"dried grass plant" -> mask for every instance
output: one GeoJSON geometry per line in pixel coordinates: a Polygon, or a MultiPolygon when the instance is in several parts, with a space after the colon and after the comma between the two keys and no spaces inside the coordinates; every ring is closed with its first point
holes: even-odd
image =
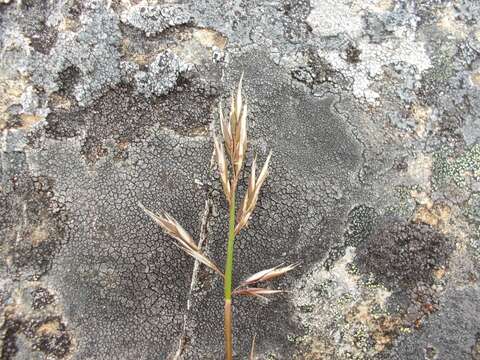
{"type": "MultiPolygon", "coordinates": [[[[251,165],[247,188],[243,199],[237,213],[236,195],[239,181],[245,161],[248,146],[247,135],[247,103],[242,96],[242,74],[236,92],[232,95],[230,113],[228,119],[224,117],[221,104],[219,108],[221,139],[213,134],[215,158],[217,163],[221,182],[229,210],[229,230],[227,240],[227,251],[224,273],[214,261],[208,258],[186,230],[171,216],[166,211],[157,214],[147,209],[140,203],[140,207],[170,236],[175,240],[174,244],[186,253],[215,272],[224,279],[224,325],[225,347],[225,359],[229,360],[233,359],[232,310],[232,297],[239,296],[252,296],[265,299],[267,295],[272,295],[284,292],[284,290],[266,288],[259,285],[281,276],[295,268],[298,264],[283,266],[281,265],[255,273],[244,280],[233,290],[232,283],[235,237],[247,226],[255,208],[261,188],[267,177],[271,151],[257,177],[257,162],[255,157],[251,165]]],[[[249,359],[254,359],[255,339],[253,339],[249,359]]]]}

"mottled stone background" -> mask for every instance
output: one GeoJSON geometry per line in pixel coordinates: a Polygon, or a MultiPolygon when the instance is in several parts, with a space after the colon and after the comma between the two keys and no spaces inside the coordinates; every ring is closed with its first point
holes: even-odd
{"type": "Polygon", "coordinates": [[[277,263],[302,261],[302,266],[274,285],[292,291],[267,303],[253,299],[235,300],[235,348],[239,359],[245,359],[254,334],[257,339],[257,359],[412,359],[443,360],[480,359],[480,65],[480,2],[476,0],[177,0],[0,0],[0,124],[1,134],[0,201],[0,359],[222,359],[222,283],[212,272],[188,259],[137,206],[138,201],[155,210],[166,209],[205,245],[206,252],[221,265],[224,261],[227,214],[216,171],[212,167],[211,129],[217,126],[217,106],[226,102],[242,71],[249,107],[250,145],[262,162],[273,149],[271,171],[249,229],[236,242],[236,280],[277,263]]]}

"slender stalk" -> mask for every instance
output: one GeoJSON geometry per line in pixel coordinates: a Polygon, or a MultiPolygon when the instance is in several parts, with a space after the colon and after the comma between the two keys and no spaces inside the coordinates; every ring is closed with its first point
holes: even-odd
{"type": "Polygon", "coordinates": [[[224,296],[225,300],[224,326],[225,336],[225,342],[226,360],[232,360],[233,356],[233,347],[232,324],[232,306],[231,302],[232,286],[233,259],[234,251],[235,229],[235,195],[236,189],[232,188],[230,203],[229,228],[229,236],[227,246],[227,256],[225,268],[224,296]]]}
{"type": "Polygon", "coordinates": [[[225,340],[225,360],[233,360],[233,347],[232,324],[232,307],[231,300],[225,299],[225,305],[224,310],[225,318],[224,322],[225,340]]]}

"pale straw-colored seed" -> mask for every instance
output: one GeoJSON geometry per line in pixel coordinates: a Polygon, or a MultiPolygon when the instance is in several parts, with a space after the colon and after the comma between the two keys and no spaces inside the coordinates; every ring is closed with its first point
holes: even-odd
{"type": "Polygon", "coordinates": [[[299,262],[294,264],[291,264],[287,266],[283,266],[279,265],[275,267],[269,269],[263,270],[252,275],[243,281],[241,282],[242,286],[252,285],[258,282],[268,281],[283,275],[299,266],[299,262]]]}
{"type": "Polygon", "coordinates": [[[266,299],[265,295],[270,295],[282,293],[283,293],[287,292],[283,290],[270,289],[266,288],[248,287],[250,288],[241,288],[237,289],[232,292],[232,295],[249,296],[253,296],[261,298],[266,299]]]}
{"type": "Polygon", "coordinates": [[[255,342],[256,336],[255,334],[252,340],[251,350],[249,356],[249,360],[254,360],[255,356],[255,342]]]}
{"type": "Polygon", "coordinates": [[[216,159],[218,167],[218,170],[220,174],[222,186],[224,190],[225,195],[228,201],[230,201],[231,195],[231,189],[229,177],[227,161],[226,160],[223,146],[218,140],[216,136],[214,136],[214,143],[216,159]]]}
{"type": "Polygon", "coordinates": [[[223,273],[214,262],[207,258],[200,250],[196,251],[188,247],[184,247],[176,243],[175,244],[176,246],[201,263],[202,263],[216,272],[221,276],[224,277],[223,273]]]}
{"type": "Polygon", "coordinates": [[[227,123],[225,118],[224,118],[221,101],[219,107],[219,113],[220,123],[222,135],[224,141],[225,147],[230,158],[233,156],[233,141],[231,129],[230,125],[227,123]]]}
{"type": "Polygon", "coordinates": [[[236,113],[236,104],[234,94],[232,94],[231,97],[231,103],[230,108],[229,119],[230,133],[231,131],[233,141],[235,142],[236,126],[236,118],[237,120],[236,113]]]}
{"type": "Polygon", "coordinates": [[[255,190],[255,186],[256,180],[255,182],[256,176],[256,156],[255,156],[252,163],[250,171],[247,194],[246,199],[253,197],[253,195],[255,190]]]}
{"type": "Polygon", "coordinates": [[[236,176],[238,177],[242,168],[247,148],[248,144],[247,143],[247,126],[246,122],[247,112],[247,105],[246,102],[241,112],[240,119],[238,119],[238,126],[236,136],[236,142],[235,157],[234,161],[235,171],[236,176]]]}
{"type": "MultiPolygon", "coordinates": [[[[247,126],[246,122],[247,114],[247,106],[242,97],[242,87],[243,75],[242,73],[236,93],[231,96],[231,106],[229,120],[229,124],[224,123],[223,127],[227,129],[227,124],[231,133],[224,137],[226,147],[230,150],[229,154],[234,174],[234,181],[237,182],[243,164],[245,155],[247,148],[247,126]]],[[[224,133],[227,134],[226,129],[224,133]]]]}
{"type": "Polygon", "coordinates": [[[197,246],[187,231],[172,217],[167,213],[163,212],[156,214],[143,206],[143,204],[139,203],[140,208],[148,215],[158,224],[162,227],[167,234],[174,238],[180,243],[184,246],[189,247],[193,249],[198,250],[197,246]]]}
{"type": "Polygon", "coordinates": [[[248,189],[246,193],[239,211],[237,219],[238,221],[235,231],[237,235],[247,224],[255,208],[258,198],[260,190],[268,174],[268,168],[272,152],[270,152],[265,162],[259,175],[258,179],[255,179],[256,164],[256,160],[255,158],[252,164],[252,171],[249,178],[248,189]]]}
{"type": "Polygon", "coordinates": [[[272,153],[273,152],[270,152],[263,166],[256,183],[256,189],[257,195],[258,197],[258,193],[266,178],[268,174],[268,168],[272,153]]]}
{"type": "Polygon", "coordinates": [[[236,93],[231,96],[230,122],[231,127],[231,131],[234,136],[234,142],[238,142],[239,131],[238,130],[239,125],[239,121],[243,104],[242,93],[243,74],[242,72],[238,85],[236,93]]]}
{"type": "MultiPolygon", "coordinates": [[[[242,107],[242,89],[243,77],[244,75],[242,71],[238,85],[237,89],[236,102],[236,109],[239,111],[241,111],[242,107]]],[[[237,120],[240,116],[240,115],[237,111],[237,120]]]]}
{"type": "Polygon", "coordinates": [[[139,203],[140,208],[150,217],[169,235],[177,241],[175,245],[192,257],[210,268],[221,275],[223,277],[224,275],[215,263],[206,257],[195,243],[192,238],[186,230],[172,217],[168,213],[164,212],[156,214],[143,206],[143,204],[139,203]]]}

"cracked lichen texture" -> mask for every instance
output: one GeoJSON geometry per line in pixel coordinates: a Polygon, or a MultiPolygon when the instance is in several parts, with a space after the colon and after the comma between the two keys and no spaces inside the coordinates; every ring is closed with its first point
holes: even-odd
{"type": "MultiPolygon", "coordinates": [[[[473,0],[447,1],[368,0],[182,1],[66,0],[0,0],[0,177],[0,357],[7,359],[171,359],[222,359],[222,282],[201,265],[198,270],[138,208],[139,201],[152,210],[168,210],[197,240],[201,238],[207,253],[221,265],[224,261],[227,212],[217,173],[211,168],[212,144],[210,136],[219,103],[229,104],[228,96],[243,71],[249,110],[250,146],[262,161],[273,150],[270,176],[264,186],[252,221],[236,242],[235,281],[269,266],[300,261],[302,266],[272,285],[294,290],[268,303],[252,299],[235,299],[235,352],[242,359],[256,334],[258,359],[459,359],[480,357],[480,336],[478,300],[480,246],[478,141],[480,136],[480,4],[473,0]]],[[[245,191],[247,177],[240,179],[240,194],[245,191]]]]}

